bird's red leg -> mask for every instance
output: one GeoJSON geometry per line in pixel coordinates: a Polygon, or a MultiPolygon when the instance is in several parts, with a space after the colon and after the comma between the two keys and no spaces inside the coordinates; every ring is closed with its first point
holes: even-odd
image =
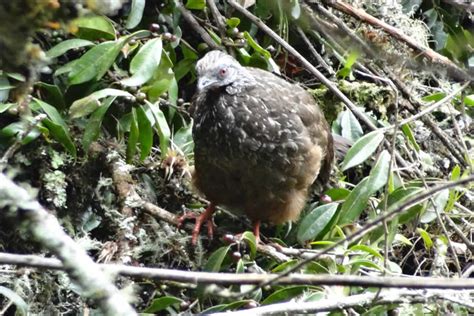
{"type": "Polygon", "coordinates": [[[253,232],[256,238],[256,242],[257,244],[260,243],[260,225],[261,221],[260,220],[256,220],[252,222],[253,226],[253,232]]]}
{"type": "Polygon", "coordinates": [[[195,224],[192,233],[192,245],[196,245],[197,241],[202,225],[206,222],[208,231],[208,236],[211,240],[213,238],[214,224],[212,220],[212,216],[215,211],[215,205],[211,202],[207,208],[206,208],[204,212],[197,216],[195,213],[187,213],[180,217],[178,227],[180,227],[186,219],[195,218],[195,224]]]}

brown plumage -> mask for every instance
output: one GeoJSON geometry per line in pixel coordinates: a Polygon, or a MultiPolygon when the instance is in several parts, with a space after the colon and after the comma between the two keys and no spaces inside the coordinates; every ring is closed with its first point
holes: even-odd
{"type": "Polygon", "coordinates": [[[194,97],[191,110],[194,120],[193,134],[195,145],[195,170],[193,176],[193,184],[212,204],[201,217],[193,234],[193,242],[195,242],[202,222],[209,220],[215,205],[221,205],[232,211],[244,213],[254,222],[257,234],[260,221],[266,221],[276,224],[297,219],[306,201],[308,189],[315,180],[324,184],[328,181],[334,156],[333,139],[323,114],[311,95],[300,86],[292,84],[269,72],[260,69],[242,66],[232,57],[219,51],[210,51],[197,63],[198,89],[194,97]]]}

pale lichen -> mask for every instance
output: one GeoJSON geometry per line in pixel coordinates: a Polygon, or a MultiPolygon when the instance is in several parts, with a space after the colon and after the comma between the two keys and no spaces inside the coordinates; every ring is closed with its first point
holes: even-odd
{"type": "Polygon", "coordinates": [[[46,198],[47,201],[52,203],[55,207],[60,208],[66,208],[67,197],[66,190],[67,187],[66,176],[62,171],[56,170],[51,172],[45,173],[43,177],[44,185],[45,190],[48,192],[48,196],[46,198]]]}

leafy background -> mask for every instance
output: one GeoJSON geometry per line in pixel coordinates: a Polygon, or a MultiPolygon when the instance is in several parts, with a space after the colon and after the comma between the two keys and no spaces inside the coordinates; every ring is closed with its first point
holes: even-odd
{"type": "MultiPolygon", "coordinates": [[[[248,8],[309,60],[355,103],[364,117],[378,128],[374,132],[281,46],[224,1],[216,1],[225,20],[222,26],[214,20],[205,0],[171,1],[124,1],[123,5],[104,13],[95,7],[85,11],[58,1],[50,1],[46,11],[41,1],[23,1],[11,5],[1,4],[0,43],[0,148],[2,170],[34,195],[59,218],[66,231],[97,261],[191,270],[242,272],[279,272],[298,263],[305,251],[322,249],[342,239],[372,219],[421,193],[426,186],[456,180],[472,172],[472,107],[474,103],[473,86],[464,86],[431,61],[419,57],[415,51],[382,31],[335,10],[330,10],[370,48],[371,55],[340,30],[336,30],[315,1],[282,1],[260,0],[248,8]],[[127,182],[141,198],[177,215],[188,209],[200,210],[207,202],[191,191],[189,177],[193,162],[192,120],[187,112],[195,87],[195,62],[214,45],[224,47],[243,64],[277,72],[289,80],[304,85],[320,103],[334,131],[355,143],[344,158],[338,162],[327,197],[319,202],[319,192],[314,192],[299,222],[274,227],[264,226],[262,233],[266,243],[280,245],[284,261],[258,251],[247,220],[220,210],[214,219],[219,229],[213,241],[202,234],[198,245],[192,248],[188,233],[143,210],[141,204],[124,198],[120,185],[127,182]],[[428,115],[390,130],[395,123],[422,110],[412,105],[426,106],[443,99],[453,90],[459,91],[428,115]],[[388,84],[388,70],[404,83],[410,93],[388,84]],[[185,16],[189,14],[213,42],[205,41],[185,16]],[[123,163],[131,179],[116,177],[116,163],[123,163]],[[393,147],[400,153],[400,160],[395,161],[393,147]],[[440,141],[439,132],[449,141],[440,141]],[[312,52],[317,51],[325,65],[312,52]]],[[[440,191],[428,201],[417,204],[355,242],[343,243],[322,259],[315,260],[300,270],[304,273],[317,274],[456,276],[468,270],[472,262],[472,192],[467,187],[440,191]]],[[[224,289],[216,286],[188,286],[150,280],[119,278],[121,287],[133,287],[134,306],[143,313],[193,313],[242,309],[285,301],[315,301],[336,295],[344,296],[372,291],[364,288],[307,286],[270,286],[236,299],[215,295],[224,289]]],[[[381,1],[362,5],[364,10],[442,54],[472,74],[474,41],[472,15],[463,7],[436,1],[403,1],[390,7],[381,1]]],[[[0,273],[0,309],[8,315],[21,312],[74,314],[85,309],[79,293],[64,273],[28,270],[16,276],[0,273]]],[[[358,314],[383,314],[395,309],[404,314],[469,314],[469,307],[443,300],[443,303],[359,307],[358,314]]],[[[0,250],[12,253],[41,253],[14,218],[4,216],[0,222],[0,250]]],[[[229,291],[246,292],[247,286],[227,287],[229,291]]]]}

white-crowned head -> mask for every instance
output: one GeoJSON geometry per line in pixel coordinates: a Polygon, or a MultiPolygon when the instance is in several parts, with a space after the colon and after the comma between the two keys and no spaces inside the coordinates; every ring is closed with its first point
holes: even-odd
{"type": "Polygon", "coordinates": [[[198,77],[198,81],[197,85],[198,91],[210,90],[225,87],[228,92],[239,90],[245,86],[255,83],[254,77],[250,74],[246,68],[242,66],[231,56],[221,51],[215,50],[209,52],[197,62],[196,69],[198,77]]]}

